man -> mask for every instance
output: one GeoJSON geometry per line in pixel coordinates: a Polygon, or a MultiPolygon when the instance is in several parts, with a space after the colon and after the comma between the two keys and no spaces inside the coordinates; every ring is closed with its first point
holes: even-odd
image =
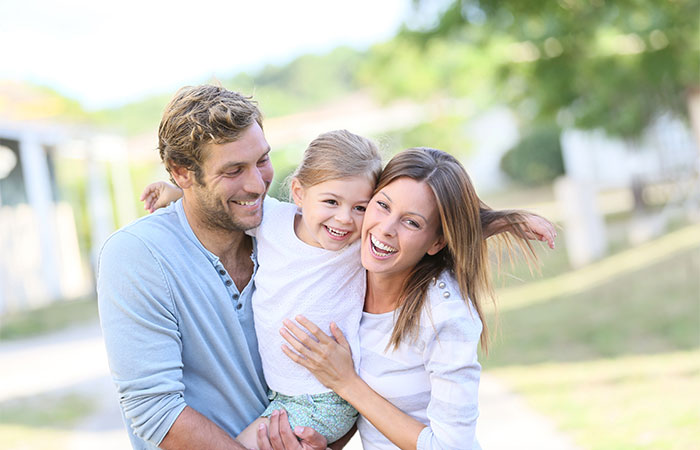
{"type": "MultiPolygon", "coordinates": [[[[101,322],[113,379],[118,389],[121,407],[134,449],[244,449],[233,438],[264,411],[268,401],[254,330],[251,299],[256,268],[254,241],[243,232],[261,224],[263,199],[273,178],[269,146],[263,134],[261,113],[251,99],[213,85],[181,89],[166,108],[159,129],[159,151],[172,180],[184,190],[183,199],[114,233],[104,245],[99,259],[97,288],[101,322]]],[[[312,429],[294,430],[303,442],[297,443],[282,415],[272,419],[269,432],[275,448],[325,448],[325,440],[312,429]]],[[[270,447],[266,439],[261,441],[264,449],[270,447]]],[[[268,432],[262,428],[259,438],[268,432]]]]}

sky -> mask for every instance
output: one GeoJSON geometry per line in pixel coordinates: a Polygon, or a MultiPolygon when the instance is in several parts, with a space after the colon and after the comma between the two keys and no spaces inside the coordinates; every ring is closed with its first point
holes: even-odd
{"type": "Polygon", "coordinates": [[[332,0],[220,0],[168,0],[0,0],[0,79],[28,81],[53,88],[62,94],[80,101],[88,110],[116,106],[155,93],[169,92],[183,85],[207,81],[213,77],[223,79],[241,71],[253,71],[269,63],[282,64],[303,53],[322,53],[340,45],[348,45],[360,49],[391,38],[407,15],[410,0],[356,0],[352,2],[332,0]]]}

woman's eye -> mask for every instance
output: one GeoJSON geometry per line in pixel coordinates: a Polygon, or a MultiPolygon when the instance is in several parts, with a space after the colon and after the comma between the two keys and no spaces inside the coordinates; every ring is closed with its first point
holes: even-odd
{"type": "Polygon", "coordinates": [[[338,204],[336,200],[328,199],[330,200],[325,200],[324,202],[330,205],[336,205],[338,204]]]}
{"type": "Polygon", "coordinates": [[[377,203],[380,207],[384,209],[388,209],[388,205],[385,202],[381,201],[377,201],[377,203]]]}
{"type": "Polygon", "coordinates": [[[409,219],[405,222],[410,226],[414,228],[420,228],[419,224],[416,221],[409,219]]]}

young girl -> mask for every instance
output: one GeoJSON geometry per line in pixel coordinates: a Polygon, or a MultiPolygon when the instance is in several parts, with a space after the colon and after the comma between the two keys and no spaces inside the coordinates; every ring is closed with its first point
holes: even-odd
{"type": "MultiPolygon", "coordinates": [[[[237,439],[248,448],[256,447],[256,432],[259,424],[275,410],[287,410],[291,426],[308,426],[323,434],[330,444],[349,432],[357,417],[356,410],[336,394],[319,383],[310,372],[291,361],[281,350],[284,341],[278,332],[284,319],[300,313],[310,318],[325,330],[329,330],[330,321],[336,322],[350,342],[355,360],[355,367],[359,367],[359,329],[365,286],[365,274],[359,258],[359,239],[363,215],[381,170],[381,158],[373,141],[343,130],[323,134],[310,143],[304,154],[302,162],[293,175],[290,189],[294,204],[285,203],[266,197],[262,225],[248,233],[256,237],[258,266],[255,276],[256,289],[252,302],[264,375],[269,387],[270,404],[261,417],[243,431],[237,439]]],[[[181,190],[167,183],[159,182],[146,187],[142,196],[149,210],[165,205],[181,196],[181,190]]]]}

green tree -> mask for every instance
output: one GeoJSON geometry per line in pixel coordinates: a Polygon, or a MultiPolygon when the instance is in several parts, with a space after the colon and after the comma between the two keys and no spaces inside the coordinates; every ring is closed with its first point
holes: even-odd
{"type": "MultiPolygon", "coordinates": [[[[601,127],[612,135],[634,139],[660,112],[671,111],[687,117],[686,98],[688,90],[700,83],[700,39],[698,35],[700,3],[695,0],[621,0],[564,0],[533,2],[514,0],[414,0],[416,17],[421,17],[433,10],[436,21],[405,27],[400,37],[425,50],[442,40],[492,55],[491,63],[500,98],[517,106],[534,120],[545,122],[557,119],[565,125],[588,129],[601,127]]],[[[451,75],[456,77],[469,75],[465,72],[451,75]]]]}

